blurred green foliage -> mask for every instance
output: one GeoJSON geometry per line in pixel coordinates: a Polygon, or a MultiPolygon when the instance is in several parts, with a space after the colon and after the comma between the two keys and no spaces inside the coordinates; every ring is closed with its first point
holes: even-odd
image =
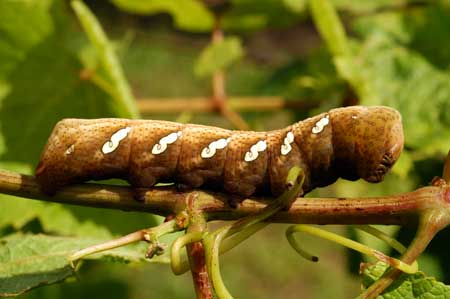
{"type": "Polygon", "coordinates": [[[220,41],[212,43],[203,50],[199,57],[197,61],[194,69],[194,73],[200,77],[211,76],[214,72],[226,69],[229,66],[234,62],[240,59],[243,55],[243,51],[240,39],[236,37],[228,37],[220,41]]]}
{"type": "MultiPolygon", "coordinates": [[[[127,91],[128,83],[137,98],[205,96],[210,94],[210,74],[217,69],[226,69],[227,94],[248,96],[277,95],[292,101],[301,101],[314,108],[301,111],[248,112],[243,115],[255,129],[275,129],[330,108],[352,104],[393,106],[402,113],[405,132],[405,151],[386,181],[377,185],[360,182],[339,182],[330,187],[315,191],[313,196],[371,196],[404,192],[426,184],[436,175],[440,175],[445,155],[450,148],[450,50],[448,38],[450,31],[450,3],[446,1],[367,1],[335,0],[331,2],[341,15],[333,17],[333,8],[325,1],[259,0],[204,1],[196,0],[113,0],[109,2],[87,1],[107,33],[101,44],[95,44],[102,29],[85,33],[66,0],[2,0],[0,4],[0,167],[31,174],[53,125],[64,117],[90,118],[122,116],[128,113],[121,100],[134,97],[127,91]],[[210,33],[219,14],[226,38],[220,45],[210,45],[210,33]],[[121,60],[124,70],[123,77],[117,59],[121,60]]],[[[322,258],[320,265],[312,265],[298,258],[283,239],[282,225],[275,225],[256,236],[223,258],[224,279],[237,298],[348,298],[358,294],[357,267],[353,264],[362,257],[346,258],[346,251],[333,245],[322,246],[322,241],[305,238],[305,242],[322,258]]],[[[95,240],[106,239],[153,225],[156,221],[151,215],[103,210],[32,201],[1,195],[0,200],[0,251],[13,250],[23,254],[22,245],[57,246],[57,242],[48,242],[48,238],[61,238],[62,248],[78,248],[95,240]]],[[[36,290],[26,294],[24,298],[71,298],[99,294],[113,298],[193,298],[190,276],[174,277],[167,266],[141,263],[128,266],[92,261],[83,266],[77,280],[36,290]]],[[[432,243],[420,266],[428,273],[449,284],[450,272],[447,268],[449,234],[444,232],[432,243]]],[[[192,121],[222,126],[231,126],[226,120],[215,115],[197,114],[192,121]]],[[[406,241],[411,238],[411,231],[394,227],[389,229],[406,241]]],[[[0,291],[4,285],[2,280],[9,264],[0,258],[0,291]]],[[[145,115],[146,118],[176,119],[169,110],[167,114],[145,115]]]]}

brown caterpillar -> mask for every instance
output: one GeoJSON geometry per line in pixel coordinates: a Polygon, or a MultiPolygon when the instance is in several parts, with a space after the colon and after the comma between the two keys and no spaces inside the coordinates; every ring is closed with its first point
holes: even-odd
{"type": "Polygon", "coordinates": [[[294,124],[286,128],[269,132],[233,131],[215,127],[149,120],[105,119],[64,119],[56,125],[42,154],[40,162],[36,170],[36,177],[43,191],[51,194],[63,186],[92,179],[123,178],[136,187],[150,187],[159,182],[175,182],[179,187],[196,188],[201,187],[219,190],[245,197],[256,193],[278,195],[286,189],[285,180],[289,169],[295,165],[302,167],[306,175],[303,195],[316,187],[329,185],[340,177],[349,180],[363,179],[370,182],[380,182],[400,155],[403,147],[403,133],[400,114],[391,108],[378,106],[370,107],[354,106],[335,109],[294,124]]]}

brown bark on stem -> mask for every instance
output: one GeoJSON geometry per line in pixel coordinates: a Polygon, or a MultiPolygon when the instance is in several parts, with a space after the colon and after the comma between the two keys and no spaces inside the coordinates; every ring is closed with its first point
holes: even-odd
{"type": "MultiPolygon", "coordinates": [[[[209,278],[207,270],[205,252],[202,242],[194,242],[186,246],[188,256],[197,299],[211,299],[214,297],[212,284],[209,278]]],[[[197,196],[193,194],[187,199],[187,209],[190,216],[190,224],[187,230],[187,233],[200,232],[204,232],[207,228],[206,222],[204,216],[195,209],[195,203],[197,196]]]]}
{"type": "MultiPolygon", "coordinates": [[[[33,177],[4,170],[0,170],[0,193],[53,202],[123,210],[147,212],[164,216],[175,214],[182,210],[186,209],[186,199],[194,193],[197,197],[194,208],[205,213],[207,220],[235,220],[247,215],[259,212],[271,198],[247,199],[233,208],[227,203],[232,199],[230,195],[196,190],[188,192],[180,192],[170,187],[146,189],[134,189],[130,187],[93,184],[82,184],[70,186],[51,196],[42,193],[33,177]]],[[[287,211],[282,211],[269,218],[267,222],[315,224],[374,224],[416,225],[420,214],[422,210],[445,201],[445,197],[450,193],[450,187],[433,186],[421,188],[415,191],[398,195],[384,197],[343,199],[339,198],[298,198],[287,211]]]]}
{"type": "MultiPolygon", "coordinates": [[[[214,72],[212,79],[212,92],[213,90],[212,100],[217,110],[233,124],[237,128],[240,130],[249,130],[249,126],[242,117],[231,108],[227,102],[227,98],[225,84],[225,74],[223,70],[218,70],[214,72]]],[[[212,33],[212,44],[222,42],[224,38],[223,33],[221,29],[221,22],[220,17],[216,16],[216,22],[215,27],[212,33]]]]}
{"type": "Polygon", "coordinates": [[[206,267],[204,248],[201,242],[196,242],[191,244],[187,245],[187,250],[193,279],[197,297],[197,299],[212,299],[213,297],[212,287],[209,278],[206,267]]]}
{"type": "MultiPolygon", "coordinates": [[[[221,111],[225,105],[226,98],[225,85],[225,78],[223,70],[219,70],[214,73],[212,79],[212,100],[219,111],[221,111]]],[[[212,33],[211,40],[212,44],[216,44],[222,42],[224,38],[223,33],[220,27],[220,18],[216,16],[216,22],[212,33]]]]}

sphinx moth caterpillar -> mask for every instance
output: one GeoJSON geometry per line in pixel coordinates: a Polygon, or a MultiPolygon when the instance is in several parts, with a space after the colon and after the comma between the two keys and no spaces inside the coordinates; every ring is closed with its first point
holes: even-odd
{"type": "Polygon", "coordinates": [[[44,192],[52,194],[65,185],[94,179],[123,178],[136,187],[150,187],[160,182],[173,182],[184,188],[208,188],[246,197],[255,193],[279,195],[286,189],[285,180],[290,168],[298,164],[306,174],[303,190],[303,195],[316,187],[329,185],[340,177],[349,180],[363,179],[370,182],[380,182],[400,155],[403,147],[403,133],[400,114],[392,108],[380,106],[367,107],[361,106],[351,106],[332,110],[296,123],[283,129],[268,132],[236,131],[208,126],[149,120],[107,119],[64,119],[57,123],[46,145],[36,172],[36,178],[44,192]]]}

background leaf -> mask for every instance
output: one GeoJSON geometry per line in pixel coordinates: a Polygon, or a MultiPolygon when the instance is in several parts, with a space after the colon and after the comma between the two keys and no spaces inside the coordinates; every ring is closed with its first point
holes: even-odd
{"type": "Polygon", "coordinates": [[[216,71],[225,69],[242,57],[243,51],[239,38],[235,37],[228,37],[216,43],[211,44],[203,50],[198,59],[196,63],[194,71],[197,76],[203,77],[211,75],[216,71]]]}
{"type": "Polygon", "coordinates": [[[36,1],[16,0],[6,0],[0,2],[0,61],[3,61],[0,65],[0,78],[3,78],[11,72],[17,64],[25,58],[28,51],[35,45],[51,33],[54,27],[54,24],[50,16],[50,11],[53,1],[51,0],[36,1]]]}
{"type": "MultiPolygon", "coordinates": [[[[401,298],[406,299],[444,298],[450,298],[450,286],[444,284],[435,280],[434,278],[428,277],[422,272],[419,272],[411,275],[403,274],[387,289],[383,293],[379,298],[388,299],[397,299],[401,298]]],[[[363,275],[363,285],[368,288],[372,283],[381,277],[383,273],[387,270],[388,266],[383,263],[379,262],[365,269],[363,275]]]]}
{"type": "Polygon", "coordinates": [[[157,0],[149,0],[145,1],[137,0],[112,0],[113,3],[122,9],[134,13],[150,15],[163,12],[169,14],[173,17],[175,25],[181,29],[194,32],[200,32],[210,30],[213,25],[213,16],[203,5],[201,1],[195,0],[179,0],[175,1],[157,0]]]}
{"type": "MultiPolygon", "coordinates": [[[[51,284],[65,279],[74,274],[74,271],[68,262],[67,257],[77,250],[106,241],[101,239],[85,238],[68,238],[39,235],[25,235],[17,234],[0,239],[0,282],[0,296],[14,296],[35,287],[44,284],[51,284]]],[[[129,246],[111,250],[87,257],[91,259],[106,258],[112,260],[124,262],[141,262],[145,261],[158,262],[168,262],[166,257],[156,257],[151,260],[144,259],[146,247],[144,243],[143,246],[129,246]]]]}

